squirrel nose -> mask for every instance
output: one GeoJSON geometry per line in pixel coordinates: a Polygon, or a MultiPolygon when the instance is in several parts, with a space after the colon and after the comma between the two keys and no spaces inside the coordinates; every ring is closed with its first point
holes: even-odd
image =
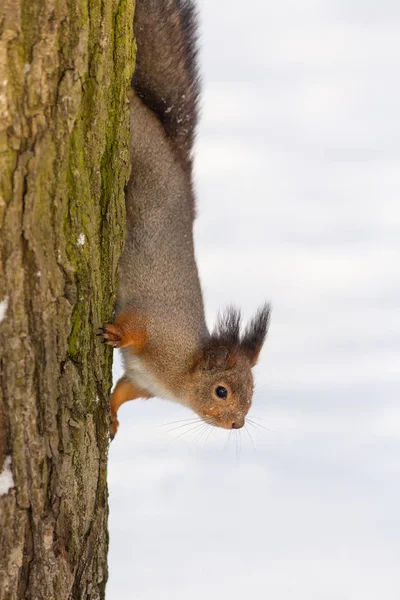
{"type": "Polygon", "coordinates": [[[233,422],[232,423],[232,429],[239,429],[243,427],[244,423],[244,421],[238,422],[240,421],[235,421],[233,422]]]}

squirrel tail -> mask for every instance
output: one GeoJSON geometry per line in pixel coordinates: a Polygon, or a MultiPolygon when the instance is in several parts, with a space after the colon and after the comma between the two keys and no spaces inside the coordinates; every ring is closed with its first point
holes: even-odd
{"type": "Polygon", "coordinates": [[[197,61],[197,42],[198,34],[196,9],[192,0],[136,0],[134,30],[138,48],[136,68],[132,83],[137,94],[147,107],[152,110],[160,121],[178,156],[185,166],[190,169],[192,160],[192,151],[198,114],[198,101],[200,84],[197,61]]]}

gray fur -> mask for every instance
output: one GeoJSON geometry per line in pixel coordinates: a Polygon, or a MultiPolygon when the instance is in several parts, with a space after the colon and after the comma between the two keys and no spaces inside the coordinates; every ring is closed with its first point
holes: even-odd
{"type": "Polygon", "coordinates": [[[188,174],[180,163],[162,126],[152,111],[133,93],[131,101],[131,151],[132,173],[126,192],[127,232],[125,248],[120,261],[117,312],[135,308],[144,315],[146,326],[155,345],[164,347],[158,369],[171,370],[171,361],[180,370],[208,336],[204,315],[203,299],[194,255],[193,234],[193,195],[188,174]]]}

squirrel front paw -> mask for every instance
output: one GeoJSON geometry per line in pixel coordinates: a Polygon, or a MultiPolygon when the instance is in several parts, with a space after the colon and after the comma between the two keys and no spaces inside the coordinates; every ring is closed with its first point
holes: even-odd
{"type": "Polygon", "coordinates": [[[111,420],[110,428],[109,430],[110,440],[112,441],[114,438],[117,432],[119,426],[119,422],[117,418],[117,417],[112,415],[111,420]]]}
{"type": "Polygon", "coordinates": [[[109,324],[102,327],[100,327],[97,336],[102,337],[102,342],[109,345],[113,346],[114,348],[118,348],[122,347],[122,333],[119,327],[109,324]]]}
{"type": "Polygon", "coordinates": [[[146,332],[144,327],[138,323],[138,319],[133,311],[125,311],[127,312],[120,313],[114,323],[105,325],[100,327],[100,331],[97,335],[103,338],[103,342],[116,348],[125,348],[129,346],[131,347],[133,353],[137,353],[142,350],[146,342],[146,332]]]}

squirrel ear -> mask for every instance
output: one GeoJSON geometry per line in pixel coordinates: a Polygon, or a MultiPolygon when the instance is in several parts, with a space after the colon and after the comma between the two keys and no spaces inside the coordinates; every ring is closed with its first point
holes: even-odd
{"type": "Polygon", "coordinates": [[[255,316],[247,327],[245,331],[240,344],[240,348],[249,359],[252,367],[256,364],[268,331],[271,309],[269,304],[264,304],[257,312],[255,316]]]}
{"type": "Polygon", "coordinates": [[[199,368],[205,370],[226,370],[230,369],[236,364],[239,344],[240,328],[240,312],[233,307],[228,307],[224,312],[219,314],[215,328],[200,355],[195,361],[195,365],[199,368]]]}
{"type": "Polygon", "coordinates": [[[199,364],[200,369],[204,370],[208,370],[221,369],[225,368],[228,361],[229,353],[228,349],[222,346],[215,346],[209,348],[205,350],[199,364]]]}
{"type": "Polygon", "coordinates": [[[204,350],[194,361],[194,368],[210,371],[211,370],[229,370],[236,364],[238,347],[235,347],[230,350],[224,346],[216,345],[211,345],[204,350]]]}

